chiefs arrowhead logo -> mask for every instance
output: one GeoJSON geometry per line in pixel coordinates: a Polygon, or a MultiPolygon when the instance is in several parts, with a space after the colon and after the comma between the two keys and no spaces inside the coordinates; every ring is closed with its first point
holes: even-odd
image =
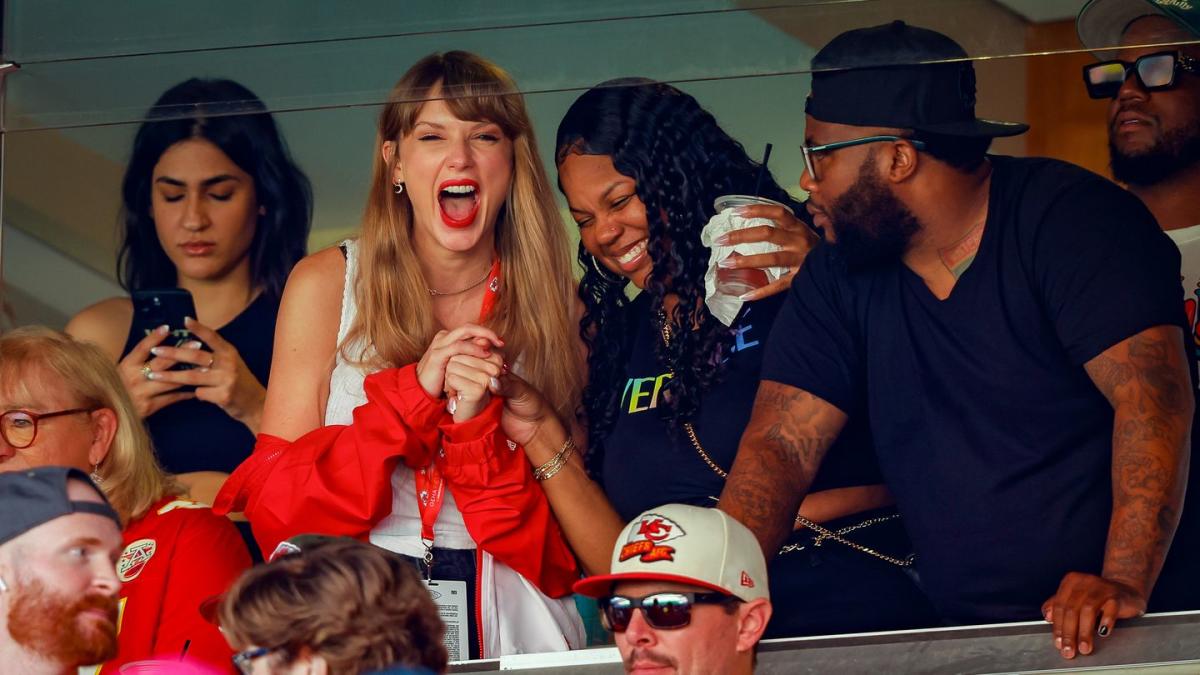
{"type": "Polygon", "coordinates": [[[686,536],[685,530],[669,519],[655,514],[646,514],[635,528],[631,528],[627,542],[622,548],[619,558],[621,562],[640,555],[641,562],[674,561],[674,547],[659,545],[664,542],[686,536]]]}
{"type": "Polygon", "coordinates": [[[653,514],[647,514],[642,519],[638,527],[631,530],[629,540],[631,542],[642,540],[659,543],[681,537],[686,534],[682,528],[669,519],[653,514]]]}
{"type": "Polygon", "coordinates": [[[755,588],[755,583],[748,574],[744,571],[742,571],[740,577],[740,584],[745,587],[751,588],[755,588]]]}
{"type": "Polygon", "coordinates": [[[131,543],[125,548],[118,561],[116,569],[119,579],[123,582],[130,582],[138,577],[153,556],[156,550],[156,541],[152,539],[140,539],[131,543]]]}

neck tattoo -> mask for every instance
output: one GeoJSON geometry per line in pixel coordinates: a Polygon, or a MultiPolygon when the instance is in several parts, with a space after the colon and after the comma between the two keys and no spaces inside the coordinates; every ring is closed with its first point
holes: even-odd
{"type": "Polygon", "coordinates": [[[979,248],[984,230],[986,219],[980,221],[970,228],[960,240],[949,247],[938,251],[939,257],[943,264],[956,280],[968,269],[975,258],[979,248]]]}

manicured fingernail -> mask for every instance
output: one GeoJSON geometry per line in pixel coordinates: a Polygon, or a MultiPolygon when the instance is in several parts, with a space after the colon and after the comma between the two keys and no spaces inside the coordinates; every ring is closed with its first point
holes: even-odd
{"type": "Polygon", "coordinates": [[[159,347],[155,347],[150,349],[150,353],[155,356],[159,356],[161,351],[159,347]]]}
{"type": "Polygon", "coordinates": [[[185,316],[184,321],[185,321],[185,325],[188,324],[194,323],[196,321],[193,317],[187,316],[185,316]]]}
{"type": "Polygon", "coordinates": [[[202,343],[198,341],[189,341],[183,345],[184,348],[189,349],[196,350],[201,348],[202,343]]]}
{"type": "Polygon", "coordinates": [[[198,368],[198,372],[202,373],[206,373],[210,371],[210,368],[206,367],[198,368]]]}
{"type": "Polygon", "coordinates": [[[739,206],[734,209],[734,213],[740,216],[744,216],[748,213],[749,207],[745,206],[739,206]]]}
{"type": "Polygon", "coordinates": [[[160,326],[156,329],[156,333],[162,334],[166,334],[169,330],[169,326],[165,324],[160,326]]]}
{"type": "Polygon", "coordinates": [[[500,388],[500,383],[497,377],[489,377],[489,388],[494,392],[499,392],[500,388]]]}
{"type": "Polygon", "coordinates": [[[146,379],[151,381],[159,379],[158,373],[154,372],[149,372],[145,374],[146,379]]]}
{"type": "Polygon", "coordinates": [[[1098,635],[1102,637],[1107,637],[1109,633],[1109,627],[1105,624],[1101,624],[1097,631],[1098,635]]]}
{"type": "Polygon", "coordinates": [[[1063,644],[1062,639],[1062,637],[1055,638],[1055,644],[1057,649],[1062,650],[1063,648],[1063,644]]]}
{"type": "Polygon", "coordinates": [[[727,245],[729,242],[729,238],[728,233],[720,235],[713,240],[715,244],[720,245],[727,245]]]}
{"type": "Polygon", "coordinates": [[[723,259],[718,262],[718,267],[727,269],[736,267],[737,263],[736,259],[732,257],[728,257],[723,259]]]}

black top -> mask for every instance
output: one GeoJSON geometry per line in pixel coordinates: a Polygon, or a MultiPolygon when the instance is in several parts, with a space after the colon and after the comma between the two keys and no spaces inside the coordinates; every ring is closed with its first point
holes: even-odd
{"type": "MultiPolygon", "coordinates": [[[[168,473],[184,473],[198,471],[232,472],[253,450],[255,438],[248,428],[212,403],[191,399],[167,406],[148,417],[145,421],[160,462],[168,473]]],[[[276,318],[279,307],[279,298],[260,294],[250,305],[217,332],[236,348],[249,369],[265,388],[270,370],[276,318]]],[[[141,338],[131,333],[122,353],[122,359],[141,338]]]]}
{"type": "MultiPolygon", "coordinates": [[[[642,293],[626,309],[630,314],[630,357],[625,370],[627,378],[620,400],[621,410],[608,437],[604,440],[601,478],[605,492],[621,518],[627,521],[646,510],[670,502],[714,507],[725,482],[705,463],[681,427],[674,434],[657,410],[662,382],[670,376],[658,362],[654,346],[662,339],[658,322],[650,310],[648,294],[642,293]]],[[[736,333],[733,352],[728,358],[723,379],[705,395],[693,426],[704,449],[723,471],[730,470],[743,432],[748,423],[759,382],[765,341],[783,302],[783,295],[745,304],[730,329],[736,333]]],[[[813,491],[883,482],[868,442],[847,437],[831,454],[814,481],[813,491]]]]}
{"type": "Polygon", "coordinates": [[[1035,619],[1067,571],[1100,572],[1111,510],[1112,409],[1081,366],[1123,339],[1155,325],[1183,325],[1178,252],[1140,201],[1110,182],[1071,165],[1052,160],[994,157],[987,222],[978,253],[947,299],[940,302],[918,276],[900,262],[855,274],[848,273],[831,246],[809,254],[780,315],[770,342],[763,377],[809,391],[845,411],[865,396],[880,464],[913,539],[923,586],[946,620],[961,623],[1035,619]]]}

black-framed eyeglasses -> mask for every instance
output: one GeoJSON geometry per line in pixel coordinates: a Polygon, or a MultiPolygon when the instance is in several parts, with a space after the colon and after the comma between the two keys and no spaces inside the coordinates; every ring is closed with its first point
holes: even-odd
{"type": "Polygon", "coordinates": [[[927,147],[923,141],[893,135],[876,135],[861,138],[813,146],[801,145],[800,149],[804,159],[806,169],[813,181],[820,181],[819,175],[816,170],[816,164],[823,154],[850,147],[878,142],[887,142],[903,140],[910,142],[916,150],[923,150],[927,147]]]}
{"type": "Polygon", "coordinates": [[[641,597],[629,597],[616,595],[601,599],[600,603],[602,618],[606,628],[614,632],[624,632],[632,619],[634,611],[640,608],[643,612],[646,622],[655,629],[676,629],[686,627],[690,623],[693,604],[724,604],[732,602],[741,602],[739,598],[718,592],[704,593],[682,592],[661,592],[641,597]]]}
{"type": "Polygon", "coordinates": [[[1178,71],[1194,74],[1200,74],[1200,60],[1191,57],[1176,51],[1167,51],[1142,56],[1133,61],[1112,60],[1088,65],[1083,67],[1083,77],[1089,96],[1094,99],[1115,98],[1132,71],[1141,87],[1148,91],[1166,89],[1174,87],[1178,71]]]}
{"type": "Polygon", "coordinates": [[[98,409],[96,406],[95,407],[77,408],[47,413],[36,413],[24,410],[11,410],[0,414],[0,435],[8,445],[16,449],[24,449],[33,444],[37,435],[39,421],[56,417],[80,413],[89,413],[98,409]]]}
{"type": "Polygon", "coordinates": [[[276,647],[256,647],[242,651],[232,656],[232,661],[236,668],[244,675],[252,675],[253,669],[253,661],[259,658],[283,649],[283,647],[278,646],[276,647]]]}

